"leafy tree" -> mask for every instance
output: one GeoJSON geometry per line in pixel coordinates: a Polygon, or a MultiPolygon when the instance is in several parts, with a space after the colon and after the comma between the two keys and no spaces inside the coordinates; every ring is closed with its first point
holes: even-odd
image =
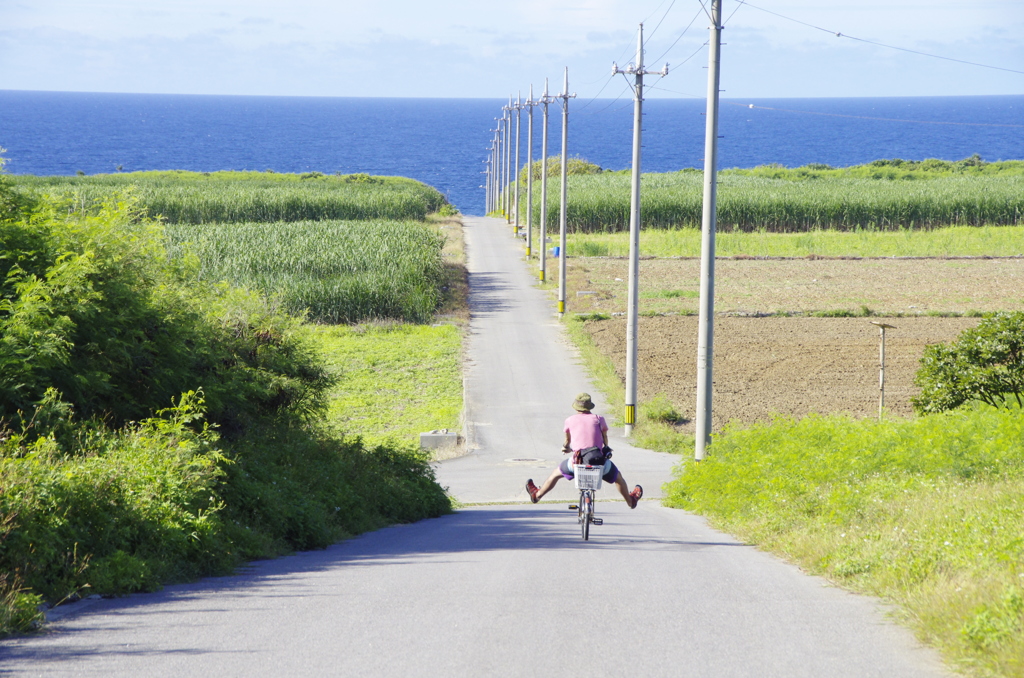
{"type": "Polygon", "coordinates": [[[915,378],[915,382],[923,391],[911,401],[918,413],[939,412],[956,408],[966,403],[978,400],[997,407],[1024,406],[1024,312],[999,313],[981,321],[977,327],[965,331],[952,343],[927,346],[921,361],[922,365],[915,378]]]}

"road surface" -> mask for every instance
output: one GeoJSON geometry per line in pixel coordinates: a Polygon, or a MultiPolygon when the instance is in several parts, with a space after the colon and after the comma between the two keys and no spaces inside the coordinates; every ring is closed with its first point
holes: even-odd
{"type": "MultiPolygon", "coordinates": [[[[560,458],[561,424],[577,391],[590,391],[602,413],[602,404],[561,334],[551,301],[536,288],[509,226],[496,219],[465,218],[473,316],[468,342],[467,423],[471,454],[439,465],[438,478],[462,501],[475,503],[451,516],[376,531],[319,551],[255,563],[237,575],[168,587],[161,592],[77,603],[43,635],[0,642],[0,675],[91,676],[566,676],[797,677],[908,678],[948,676],[933,651],[921,647],[908,631],[889,622],[877,601],[842,591],[708,527],[700,517],[663,507],[655,500],[673,465],[669,456],[633,448],[613,430],[611,445],[629,483],[645,485],[645,501],[634,511],[603,489],[597,507],[605,521],[585,544],[565,503],[530,504],[522,487],[528,476],[541,481],[560,458]]],[[[572,486],[563,482],[549,498],[569,500],[572,486]]]]}

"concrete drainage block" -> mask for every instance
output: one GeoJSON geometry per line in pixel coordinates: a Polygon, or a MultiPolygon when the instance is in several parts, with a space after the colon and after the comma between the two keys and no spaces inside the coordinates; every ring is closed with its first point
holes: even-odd
{"type": "Polygon", "coordinates": [[[447,429],[425,432],[420,434],[420,447],[424,449],[433,450],[454,447],[459,443],[459,435],[455,432],[451,432],[447,429]]]}

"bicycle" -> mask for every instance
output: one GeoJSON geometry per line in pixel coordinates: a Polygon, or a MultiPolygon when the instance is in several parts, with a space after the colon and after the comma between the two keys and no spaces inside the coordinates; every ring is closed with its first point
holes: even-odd
{"type": "Polygon", "coordinates": [[[570,510],[574,509],[578,510],[578,521],[581,527],[582,536],[583,540],[589,540],[590,525],[603,525],[603,519],[595,517],[596,490],[601,488],[604,465],[597,466],[574,464],[574,486],[580,490],[580,498],[578,504],[568,506],[570,510]]]}

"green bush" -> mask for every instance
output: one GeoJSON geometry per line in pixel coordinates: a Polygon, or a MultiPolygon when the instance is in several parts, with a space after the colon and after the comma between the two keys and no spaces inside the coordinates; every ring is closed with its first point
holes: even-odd
{"type": "Polygon", "coordinates": [[[911,400],[918,413],[940,412],[956,408],[968,402],[979,400],[993,406],[1024,407],[1024,312],[1004,312],[982,320],[976,327],[966,330],[955,340],[947,344],[937,344],[926,347],[914,383],[923,390],[911,400]]]}
{"type": "Polygon", "coordinates": [[[451,507],[422,453],[391,445],[369,448],[358,439],[340,439],[324,430],[325,393],[331,381],[308,335],[313,330],[254,292],[198,280],[195,255],[168,256],[162,226],[145,218],[129,196],[85,207],[50,200],[0,220],[0,397],[0,635],[32,628],[39,620],[38,602],[58,603],[84,593],[121,594],[155,588],[166,582],[225,572],[244,560],[328,545],[339,538],[391,523],[439,515],[451,507]]]}
{"type": "Polygon", "coordinates": [[[66,203],[47,203],[28,220],[0,222],[0,369],[0,418],[15,420],[39,403],[48,389],[55,388],[82,418],[101,417],[114,426],[149,416],[180,393],[204,387],[209,419],[228,435],[261,417],[285,413],[310,416],[323,409],[323,392],[330,382],[301,337],[300,320],[283,315],[259,296],[224,286],[196,285],[188,262],[169,260],[164,247],[163,228],[142,217],[130,196],[89,209],[72,209],[66,203]]]}
{"type": "MultiPolygon", "coordinates": [[[[70,446],[37,432],[33,423],[18,433],[8,429],[0,439],[0,556],[0,590],[0,634],[29,628],[39,617],[33,611],[42,598],[53,603],[92,593],[116,595],[156,589],[163,583],[228,572],[240,562],[303,549],[322,548],[342,538],[394,522],[409,522],[446,513],[451,507],[422,452],[387,446],[366,448],[359,439],[341,440],[309,426],[290,426],[265,422],[232,442],[221,440],[202,420],[202,394],[188,393],[173,409],[115,431],[98,425],[80,427],[70,446]]],[[[65,425],[75,426],[70,412],[64,411],[65,425]]]]}
{"type": "Polygon", "coordinates": [[[92,586],[97,593],[124,593],[155,588],[161,581],[182,579],[211,572],[225,572],[235,563],[224,540],[217,514],[221,504],[215,495],[223,470],[224,456],[215,448],[216,436],[202,423],[202,394],[188,393],[170,410],[117,431],[98,426],[85,427],[69,447],[36,430],[33,419],[22,431],[6,430],[0,449],[0,515],[8,519],[11,528],[0,542],[0,571],[19,572],[26,586],[54,603],[92,586]]]}
{"type": "MultiPolygon", "coordinates": [[[[601,167],[582,158],[576,157],[570,157],[566,169],[566,174],[571,176],[599,174],[603,171],[601,167]]],[[[519,174],[519,181],[525,183],[528,178],[528,170],[532,169],[533,180],[538,181],[542,178],[543,166],[543,160],[536,160],[529,168],[523,167],[519,174]]],[[[547,167],[549,177],[561,177],[561,155],[548,156],[547,167]]]]}

